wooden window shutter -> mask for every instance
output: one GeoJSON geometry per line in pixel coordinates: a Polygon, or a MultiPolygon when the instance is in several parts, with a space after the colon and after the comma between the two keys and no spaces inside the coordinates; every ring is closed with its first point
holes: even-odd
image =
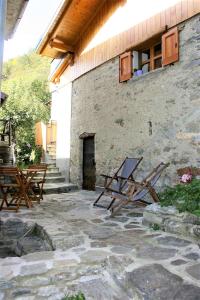
{"type": "Polygon", "coordinates": [[[177,27],[170,30],[164,34],[162,36],[162,62],[163,66],[173,63],[179,60],[179,40],[178,33],[178,29],[177,27]]]}
{"type": "Polygon", "coordinates": [[[132,52],[130,51],[128,52],[126,52],[121,55],[120,54],[119,61],[119,82],[121,82],[129,80],[132,76],[132,52]]]}

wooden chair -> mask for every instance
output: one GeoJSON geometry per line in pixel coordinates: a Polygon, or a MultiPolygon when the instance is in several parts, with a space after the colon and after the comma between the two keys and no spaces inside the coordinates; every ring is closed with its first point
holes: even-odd
{"type": "Polygon", "coordinates": [[[0,210],[4,209],[9,210],[14,210],[17,212],[19,209],[20,205],[24,205],[31,209],[32,204],[31,200],[28,195],[28,191],[30,183],[31,180],[35,172],[29,173],[29,176],[25,178],[19,169],[20,168],[14,167],[0,167],[0,186],[2,201],[0,206],[0,210]]]}
{"type": "Polygon", "coordinates": [[[31,181],[31,185],[30,185],[35,196],[38,203],[39,202],[43,199],[43,189],[46,177],[47,168],[47,164],[43,163],[44,164],[38,164],[30,165],[28,169],[29,171],[33,171],[35,170],[37,172],[34,177],[31,181]]]}
{"type": "Polygon", "coordinates": [[[102,192],[98,197],[94,203],[93,205],[96,206],[109,209],[112,205],[115,199],[113,199],[107,207],[97,203],[104,194],[111,194],[112,199],[112,192],[116,192],[119,193],[127,187],[127,180],[131,179],[134,180],[133,175],[133,174],[141,161],[142,161],[143,157],[137,158],[130,158],[126,157],[125,159],[113,176],[106,175],[102,174],[101,175],[105,180],[104,184],[104,188],[102,192]]]}
{"type": "Polygon", "coordinates": [[[141,182],[140,183],[132,180],[128,180],[128,189],[124,190],[119,193],[115,192],[112,193],[113,199],[117,199],[121,200],[119,202],[115,204],[110,208],[112,216],[118,212],[121,208],[131,202],[134,203],[139,202],[145,205],[152,204],[152,203],[145,200],[143,198],[149,193],[153,200],[153,202],[159,202],[159,198],[154,188],[155,185],[162,173],[169,165],[169,163],[166,164],[162,162],[141,182]]]}

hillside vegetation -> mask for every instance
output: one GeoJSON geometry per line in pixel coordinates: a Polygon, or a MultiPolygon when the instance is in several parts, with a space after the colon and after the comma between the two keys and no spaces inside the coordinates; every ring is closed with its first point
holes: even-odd
{"type": "Polygon", "coordinates": [[[12,118],[16,134],[16,141],[19,157],[25,151],[24,148],[27,148],[27,145],[31,145],[30,149],[35,147],[34,140],[34,126],[37,121],[48,121],[49,117],[49,107],[48,103],[50,100],[50,96],[48,84],[48,76],[50,69],[50,60],[40,56],[33,52],[27,54],[10,60],[4,63],[3,70],[2,91],[6,93],[9,96],[5,104],[0,109],[0,119],[7,119],[12,118]]]}

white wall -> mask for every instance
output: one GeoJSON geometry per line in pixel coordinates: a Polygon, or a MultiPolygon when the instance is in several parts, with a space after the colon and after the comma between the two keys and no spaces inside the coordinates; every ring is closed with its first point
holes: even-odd
{"type": "Polygon", "coordinates": [[[65,82],[64,76],[62,76],[60,83],[56,85],[52,85],[52,97],[51,116],[51,120],[57,121],[57,132],[56,155],[56,164],[59,168],[62,173],[66,178],[66,180],[69,180],[69,171],[70,149],[70,137],[71,115],[71,90],[72,84],[70,83],[66,85],[65,82]]]}

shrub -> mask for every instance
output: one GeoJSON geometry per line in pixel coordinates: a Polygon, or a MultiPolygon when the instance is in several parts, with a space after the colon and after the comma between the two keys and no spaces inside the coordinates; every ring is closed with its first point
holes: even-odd
{"type": "Polygon", "coordinates": [[[70,296],[67,296],[62,299],[63,300],[86,300],[86,299],[83,293],[78,293],[78,294],[70,296]]]}
{"type": "Polygon", "coordinates": [[[159,194],[160,202],[161,206],[170,206],[172,205],[176,207],[179,211],[180,212],[185,212],[185,211],[198,215],[200,215],[200,180],[196,179],[193,179],[190,183],[186,184],[179,184],[173,187],[169,187],[165,189],[162,193],[159,194]]]}
{"type": "Polygon", "coordinates": [[[155,231],[156,231],[160,230],[160,226],[157,224],[155,223],[151,225],[151,228],[155,231]]]}

